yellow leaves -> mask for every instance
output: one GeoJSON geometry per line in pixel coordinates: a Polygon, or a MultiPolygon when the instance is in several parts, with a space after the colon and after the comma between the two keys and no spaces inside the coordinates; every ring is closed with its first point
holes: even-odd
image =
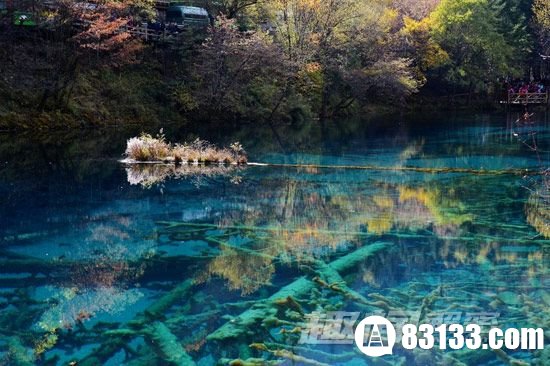
{"type": "Polygon", "coordinates": [[[440,66],[446,63],[449,59],[449,55],[433,38],[431,34],[437,26],[437,24],[432,17],[427,17],[419,21],[413,19],[405,16],[404,21],[404,25],[401,31],[401,33],[413,47],[417,53],[416,58],[420,69],[425,71],[426,70],[440,66]]]}
{"type": "Polygon", "coordinates": [[[385,8],[387,9],[384,9],[380,18],[379,23],[381,26],[383,31],[386,32],[390,32],[392,27],[395,25],[398,19],[399,15],[398,11],[395,9],[389,8],[385,8]]]}
{"type": "Polygon", "coordinates": [[[303,69],[299,72],[299,76],[303,81],[306,85],[303,86],[309,89],[314,89],[316,90],[322,87],[324,81],[323,74],[323,67],[320,63],[316,62],[311,62],[304,64],[303,69]]]}
{"type": "Polygon", "coordinates": [[[367,219],[366,222],[369,232],[377,234],[382,234],[386,232],[390,231],[393,226],[394,222],[394,218],[393,213],[394,203],[393,199],[388,196],[380,195],[375,195],[372,199],[377,207],[376,213],[374,216],[367,219]]]}
{"type": "Polygon", "coordinates": [[[323,6],[323,2],[319,0],[278,0],[274,2],[275,6],[279,11],[284,9],[288,11],[297,12],[316,12],[314,13],[320,12],[323,6]]]}
{"type": "Polygon", "coordinates": [[[430,17],[427,17],[423,19],[418,21],[405,15],[403,19],[404,26],[403,27],[402,32],[407,35],[413,35],[424,34],[428,32],[433,25],[433,23],[430,17]]]}
{"type": "Polygon", "coordinates": [[[533,22],[537,31],[539,37],[539,41],[545,53],[550,52],[550,45],[548,41],[550,38],[550,2],[547,0],[535,0],[532,7],[533,13],[533,22]]]}
{"type": "Polygon", "coordinates": [[[319,11],[321,7],[321,1],[319,0],[298,0],[300,1],[296,1],[296,3],[297,7],[302,9],[307,10],[319,11]]]}
{"type": "Polygon", "coordinates": [[[311,98],[320,98],[324,83],[323,66],[318,62],[308,62],[303,65],[301,70],[297,73],[298,77],[297,87],[300,92],[305,94],[311,96],[311,98]]]}
{"type": "Polygon", "coordinates": [[[376,234],[382,234],[390,231],[393,226],[393,220],[391,212],[385,212],[380,215],[367,220],[368,232],[376,234]]]}
{"type": "Polygon", "coordinates": [[[398,11],[396,9],[390,8],[386,8],[383,15],[383,18],[388,20],[392,22],[396,20],[399,15],[398,11]]]}
{"type": "Polygon", "coordinates": [[[239,252],[235,250],[227,247],[222,249],[222,254],[215,258],[209,263],[207,277],[213,275],[218,276],[226,280],[231,290],[240,290],[243,296],[253,293],[261,287],[270,283],[271,278],[275,271],[271,258],[259,255],[255,256],[245,252],[239,252]]]}
{"type": "Polygon", "coordinates": [[[459,26],[462,24],[470,22],[475,15],[479,17],[488,6],[487,0],[442,0],[435,10],[429,15],[432,31],[438,33],[442,33],[450,26],[459,26]]]}
{"type": "MultiPolygon", "coordinates": [[[[455,212],[455,209],[460,209],[460,203],[449,197],[443,197],[439,190],[427,190],[423,188],[419,188],[399,187],[399,202],[412,201],[416,201],[420,203],[429,210],[435,223],[439,225],[459,225],[467,221],[472,220],[472,216],[455,212]]],[[[447,194],[452,194],[451,192],[447,192],[447,194]]]]}
{"type": "Polygon", "coordinates": [[[429,192],[422,188],[418,189],[411,188],[403,186],[404,187],[399,187],[399,201],[403,202],[409,200],[416,200],[420,202],[424,205],[427,206],[434,201],[434,198],[438,195],[438,191],[435,191],[435,193],[429,192]]]}
{"type": "Polygon", "coordinates": [[[449,61],[450,57],[448,53],[436,42],[429,42],[425,50],[426,51],[424,55],[425,56],[422,60],[422,68],[427,69],[434,68],[444,64],[449,61]]]}
{"type": "Polygon", "coordinates": [[[291,59],[299,61],[314,59],[321,48],[326,50],[337,45],[345,44],[349,39],[351,33],[358,34],[352,30],[357,21],[363,21],[362,13],[360,14],[357,0],[335,0],[331,1],[311,0],[280,0],[274,10],[276,26],[276,37],[291,59]]]}
{"type": "Polygon", "coordinates": [[[374,195],[373,200],[378,207],[387,209],[391,209],[394,205],[394,203],[392,199],[388,197],[380,196],[375,196],[374,195]]]}
{"type": "Polygon", "coordinates": [[[535,0],[533,4],[533,18],[536,24],[547,31],[550,31],[550,2],[547,0],[535,0]]]}

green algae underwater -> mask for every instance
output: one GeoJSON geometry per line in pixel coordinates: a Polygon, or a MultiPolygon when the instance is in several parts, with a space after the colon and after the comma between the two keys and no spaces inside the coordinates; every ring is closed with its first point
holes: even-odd
{"type": "MultiPolygon", "coordinates": [[[[0,135],[0,264],[0,365],[513,365],[550,365],[550,348],[534,351],[406,350],[396,346],[393,355],[369,359],[352,344],[301,344],[300,339],[310,313],[337,311],[361,312],[361,316],[398,311],[418,314],[418,322],[428,322],[434,314],[499,314],[492,320],[501,328],[544,327],[546,344],[550,335],[548,162],[550,147],[550,125],[546,116],[539,114],[529,125],[515,123],[516,116],[484,115],[438,118],[420,124],[414,119],[389,120],[380,125],[337,126],[320,135],[312,126],[283,126],[276,137],[270,127],[203,137],[226,146],[233,141],[241,141],[256,166],[126,165],[119,163],[126,141],[138,131],[91,132],[47,137],[0,135]]],[[[173,141],[193,140],[177,127],[164,132],[173,141]]]]}

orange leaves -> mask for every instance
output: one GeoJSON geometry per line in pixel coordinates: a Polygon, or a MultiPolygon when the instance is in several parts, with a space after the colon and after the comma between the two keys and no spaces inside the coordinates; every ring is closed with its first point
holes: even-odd
{"type": "Polygon", "coordinates": [[[140,41],[133,38],[127,29],[132,20],[129,10],[132,1],[125,0],[119,2],[107,1],[97,5],[92,5],[84,7],[74,4],[70,8],[74,18],[80,26],[80,31],[72,38],[82,50],[86,49],[95,51],[109,56],[107,62],[110,66],[118,66],[125,64],[134,62],[136,54],[142,49],[142,45],[140,41]]]}
{"type": "Polygon", "coordinates": [[[322,66],[320,63],[316,62],[311,62],[304,65],[304,71],[309,74],[314,73],[320,72],[322,70],[322,66]]]}

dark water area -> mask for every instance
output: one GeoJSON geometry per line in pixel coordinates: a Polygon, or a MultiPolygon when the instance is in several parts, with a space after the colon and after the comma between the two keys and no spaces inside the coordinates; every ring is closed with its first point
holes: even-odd
{"type": "Polygon", "coordinates": [[[0,134],[0,365],[190,365],[229,365],[234,359],[248,360],[249,365],[451,365],[550,364],[550,350],[525,351],[407,350],[397,347],[393,355],[371,360],[352,345],[314,344],[299,342],[310,313],[336,311],[361,312],[361,316],[399,311],[417,315],[420,324],[442,314],[453,314],[463,319],[483,316],[493,327],[545,327],[545,344],[550,336],[549,215],[548,175],[543,174],[550,161],[550,120],[540,111],[527,122],[517,122],[519,113],[482,115],[389,117],[368,121],[334,121],[321,128],[317,122],[291,126],[162,126],[167,139],[175,142],[199,137],[224,146],[239,140],[248,152],[250,162],[272,163],[276,166],[215,167],[127,166],[119,163],[127,139],[142,132],[137,128],[47,133],[43,136],[0,134]]]}

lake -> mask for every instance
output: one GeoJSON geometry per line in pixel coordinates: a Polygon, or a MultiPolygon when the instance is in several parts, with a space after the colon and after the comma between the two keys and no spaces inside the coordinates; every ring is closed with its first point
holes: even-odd
{"type": "Polygon", "coordinates": [[[546,327],[546,341],[550,336],[549,220],[549,179],[541,172],[550,166],[550,122],[541,111],[528,122],[516,122],[519,113],[400,117],[330,124],[324,129],[305,123],[295,126],[248,126],[223,128],[166,126],[163,132],[170,141],[201,137],[224,145],[239,140],[248,152],[250,161],[264,164],[241,167],[209,167],[145,165],[126,166],[120,163],[127,139],[140,133],[137,127],[93,131],[0,135],[0,365],[443,365],[550,364],[550,348],[538,350],[408,350],[396,345],[392,355],[372,359],[358,351],[339,320],[376,314],[416,323],[480,323],[484,335],[492,325],[501,328],[546,327]],[[331,338],[331,324],[338,328],[331,338]]]}

